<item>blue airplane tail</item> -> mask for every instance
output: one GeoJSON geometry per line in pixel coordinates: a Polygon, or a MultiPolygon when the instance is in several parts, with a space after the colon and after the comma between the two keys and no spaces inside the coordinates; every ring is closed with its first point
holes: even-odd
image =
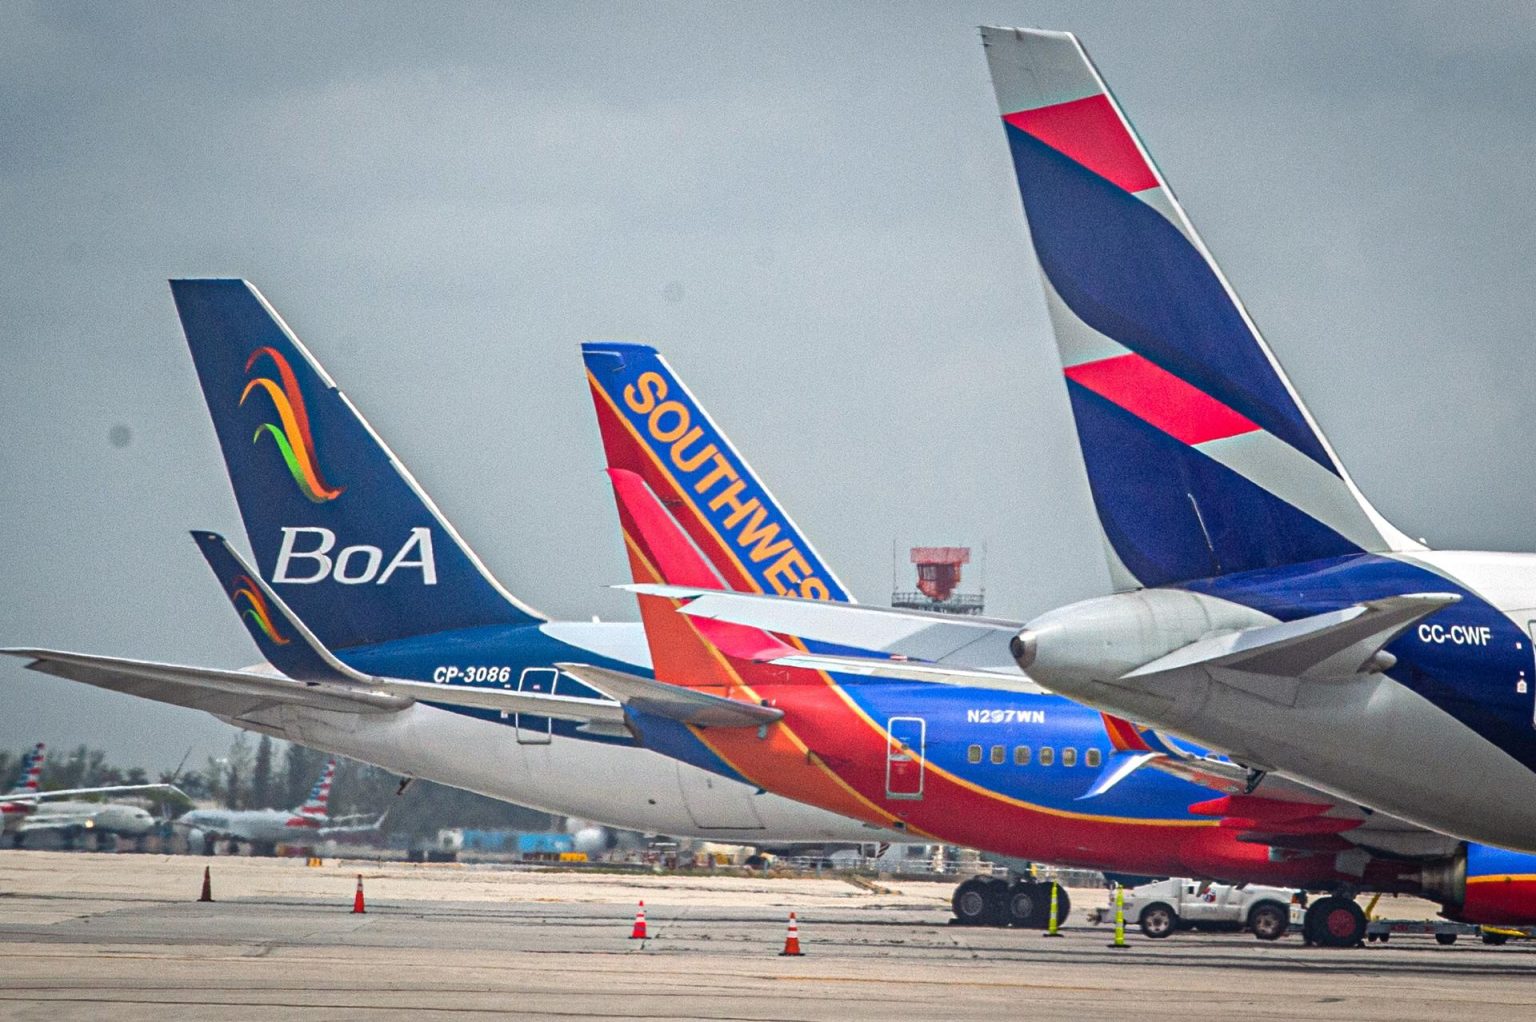
{"type": "Polygon", "coordinates": [[[983,39],[1038,263],[1112,575],[1118,588],[1162,585],[1352,553],[1418,548],[1375,511],[1353,485],[1078,40],[1068,33],[984,27],[983,39]]]}
{"type": "Polygon", "coordinates": [[[539,614],[518,601],[494,579],[411,476],[254,287],[240,279],[171,280],[175,303],[217,434],[259,571],[328,648],[338,649],[446,630],[543,621],[539,614]]]}
{"type": "Polygon", "coordinates": [[[732,590],[848,602],[854,601],[832,570],[660,354],[650,345],[622,342],[591,342],[583,344],[583,356],[609,468],[634,472],[656,493],[732,590]]]}

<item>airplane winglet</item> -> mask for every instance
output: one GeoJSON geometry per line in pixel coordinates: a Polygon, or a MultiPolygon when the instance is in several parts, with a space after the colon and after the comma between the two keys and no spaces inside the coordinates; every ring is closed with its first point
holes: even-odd
{"type": "Polygon", "coordinates": [[[326,682],[371,683],[373,679],[351,668],[334,656],[304,623],[247,563],[234,550],[223,536],[213,532],[193,530],[191,535],[238,612],[261,653],[278,671],[295,680],[316,683],[326,682]]]}
{"type": "Polygon", "coordinates": [[[1076,801],[1088,800],[1103,795],[1144,766],[1159,758],[1162,754],[1149,749],[1140,751],[1117,751],[1110,754],[1101,773],[1087,792],[1077,797],[1076,801]]]}

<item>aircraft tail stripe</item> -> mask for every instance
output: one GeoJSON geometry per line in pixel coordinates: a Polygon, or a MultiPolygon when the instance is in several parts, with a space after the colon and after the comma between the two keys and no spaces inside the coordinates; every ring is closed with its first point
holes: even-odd
{"type": "Polygon", "coordinates": [[[1129,354],[1066,368],[1067,377],[1187,444],[1194,445],[1259,430],[1259,426],[1251,420],[1140,355],[1129,354]]]}
{"type": "Polygon", "coordinates": [[[1160,182],[1107,96],[1096,94],[1072,101],[1004,114],[1003,121],[1025,132],[1126,191],[1137,192],[1158,186],[1160,182]]]}

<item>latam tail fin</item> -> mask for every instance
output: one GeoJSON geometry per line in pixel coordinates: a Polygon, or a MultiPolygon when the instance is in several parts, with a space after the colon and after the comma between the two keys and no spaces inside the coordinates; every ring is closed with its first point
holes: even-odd
{"type": "Polygon", "coordinates": [[[35,794],[39,791],[41,774],[46,756],[46,743],[39,742],[23,756],[16,781],[6,794],[12,795],[35,794]]]}
{"type": "Polygon", "coordinates": [[[637,343],[594,342],[583,344],[583,356],[609,467],[638,474],[668,507],[731,590],[853,602],[842,583],[656,349],[637,343]]]}
{"type": "Polygon", "coordinates": [[[328,647],[338,649],[439,631],[542,621],[542,616],[517,600],[494,579],[408,472],[254,287],[240,279],[171,280],[172,292],[259,569],[328,647]]]}
{"type": "Polygon", "coordinates": [[[336,761],[333,756],[327,762],[305,801],[293,811],[293,815],[306,822],[315,825],[323,823],[329,817],[329,797],[336,770],[336,761]]]}
{"type": "Polygon", "coordinates": [[[334,658],[305,624],[263,581],[257,572],[245,563],[222,536],[213,532],[193,531],[192,536],[220,584],[241,618],[261,654],[270,664],[287,677],[306,682],[357,681],[356,675],[334,658]]]}
{"type": "Polygon", "coordinates": [[[1161,585],[1357,552],[1419,548],[1375,512],[1349,478],[1078,40],[1069,33],[983,27],[982,36],[1039,267],[1112,574],[1118,588],[1161,585]]]}

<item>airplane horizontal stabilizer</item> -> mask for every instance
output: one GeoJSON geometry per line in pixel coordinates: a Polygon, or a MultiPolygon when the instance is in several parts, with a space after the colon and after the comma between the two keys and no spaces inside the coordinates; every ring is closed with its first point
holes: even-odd
{"type": "Polygon", "coordinates": [[[626,706],[675,721],[700,727],[759,727],[776,722],[784,716],[782,710],[730,698],[590,665],[559,662],[558,668],[617,700],[626,706]]]}
{"type": "Polygon", "coordinates": [[[1461,600],[1459,595],[1448,593],[1417,593],[1366,601],[1346,608],[1278,624],[1258,627],[1200,640],[1150,662],[1124,675],[1124,679],[1146,678],[1194,666],[1227,668],[1255,674],[1316,680],[1339,679],[1389,668],[1396,661],[1383,648],[1416,622],[1461,600]]]}
{"type": "Polygon", "coordinates": [[[767,660],[773,665],[897,680],[961,686],[1011,692],[1044,693],[1044,689],[1015,669],[1011,672],[959,668],[904,659],[840,656],[797,652],[767,660]]]}
{"type": "Polygon", "coordinates": [[[686,601],[679,611],[685,615],[748,626],[775,633],[955,667],[1007,674],[1018,671],[1007,645],[1022,627],[1021,623],[983,618],[959,618],[951,615],[714,590],[693,586],[638,583],[618,587],[639,594],[686,601]]]}
{"type": "Polygon", "coordinates": [[[9,648],[0,653],[29,659],[28,669],[162,702],[203,710],[225,717],[238,717],[249,711],[281,704],[354,712],[390,712],[410,706],[411,699],[360,689],[297,682],[283,677],[247,671],[223,670],[43,649],[9,648]]]}

